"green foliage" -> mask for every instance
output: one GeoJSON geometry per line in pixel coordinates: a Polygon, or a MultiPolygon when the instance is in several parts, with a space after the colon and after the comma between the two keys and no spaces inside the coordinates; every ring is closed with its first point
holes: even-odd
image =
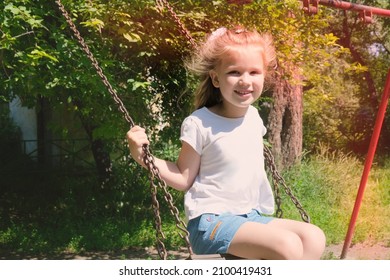
{"type": "MultiPolygon", "coordinates": [[[[189,111],[192,100],[187,95],[178,98],[186,87],[187,77],[182,66],[182,60],[188,53],[191,46],[184,40],[180,30],[166,10],[160,14],[153,1],[134,1],[130,4],[120,1],[112,1],[108,4],[82,1],[63,1],[90,48],[117,89],[137,122],[152,126],[156,125],[145,112],[145,105],[155,100],[155,95],[160,94],[162,110],[160,114],[164,122],[169,122],[170,126],[166,128],[167,134],[172,134],[172,130],[189,111]]],[[[11,3],[5,2],[2,48],[6,49],[4,57],[6,73],[5,85],[7,92],[26,96],[23,100],[32,105],[37,94],[44,95],[57,103],[67,101],[74,104],[73,109],[89,119],[98,116],[108,116],[93,122],[108,123],[113,116],[107,108],[115,107],[107,94],[102,94],[105,90],[94,73],[77,44],[70,36],[70,32],[53,3],[48,4],[43,1],[32,1],[19,0],[11,3]],[[12,46],[7,38],[13,38],[12,46]],[[14,17],[22,12],[24,16],[14,17]]],[[[260,30],[273,33],[278,48],[281,65],[286,61],[303,61],[311,50],[318,49],[325,44],[332,44],[333,39],[315,33],[325,22],[318,17],[307,18],[300,12],[297,1],[263,1],[255,5],[235,6],[228,5],[225,1],[183,1],[175,7],[180,17],[195,39],[200,39],[205,33],[222,26],[229,26],[241,23],[260,30]],[[304,48],[298,47],[302,40],[311,44],[304,48]],[[248,13],[258,15],[255,17],[246,17],[248,13]]]]}
{"type": "MultiPolygon", "coordinates": [[[[363,170],[363,163],[353,156],[339,152],[332,152],[328,146],[320,145],[317,154],[309,157],[300,164],[285,173],[285,177],[311,218],[311,222],[317,225],[325,231],[328,245],[342,243],[345,238],[363,170]]],[[[388,240],[390,231],[386,218],[389,214],[389,191],[385,189],[388,183],[389,169],[384,165],[373,168],[366,190],[357,222],[353,242],[369,241],[374,242],[388,240]]],[[[293,217],[299,219],[296,208],[284,197],[285,217],[293,217]]]]}
{"type": "MultiPolygon", "coordinates": [[[[142,247],[155,245],[154,219],[151,201],[150,187],[146,172],[127,156],[119,153],[113,162],[111,177],[102,183],[94,174],[87,170],[78,170],[81,175],[77,176],[67,176],[58,171],[45,172],[28,167],[19,169],[18,173],[2,174],[0,181],[1,186],[0,201],[0,249],[1,255],[6,255],[10,258],[16,258],[20,255],[52,253],[54,257],[60,255],[64,252],[73,253],[78,253],[86,251],[105,251],[120,250],[132,247],[142,247]]],[[[172,223],[173,219],[160,191],[158,195],[164,232],[168,235],[165,244],[171,248],[175,248],[183,245],[183,241],[179,236],[172,223]]],[[[171,191],[174,205],[183,213],[183,194],[171,191]]],[[[172,156],[172,149],[159,152],[162,156],[172,156]]],[[[115,150],[120,150],[120,143],[115,150]]]]}
{"type": "MultiPolygon", "coordinates": [[[[315,150],[315,141],[322,141],[330,144],[333,149],[342,149],[363,155],[367,151],[378,106],[390,59],[388,45],[389,37],[385,35],[388,29],[388,17],[374,17],[373,24],[364,24],[358,17],[358,13],[340,11],[336,9],[323,9],[329,16],[327,20],[329,24],[325,31],[334,35],[337,39],[336,43],[340,45],[343,52],[333,52],[331,60],[318,60],[318,64],[309,64],[305,71],[310,77],[307,85],[308,89],[305,93],[305,117],[304,126],[306,125],[304,137],[307,150],[315,150]]],[[[367,5],[385,8],[387,4],[376,1],[362,1],[367,5]]],[[[379,151],[387,154],[388,149],[383,141],[379,147],[379,151]]],[[[387,128],[382,133],[388,135],[387,128]]]]}
{"type": "MultiPolygon", "coordinates": [[[[304,134],[306,149],[313,150],[317,140],[329,143],[336,149],[356,145],[367,140],[375,108],[370,110],[359,110],[367,101],[362,76],[368,71],[376,72],[374,76],[379,90],[383,82],[383,77],[388,60],[385,38],[376,39],[387,30],[386,21],[379,19],[375,26],[350,25],[357,33],[353,39],[367,60],[366,64],[351,60],[351,52],[340,44],[340,17],[333,10],[321,7],[319,15],[308,16],[302,12],[298,1],[268,1],[256,1],[249,5],[230,5],[225,1],[183,1],[174,4],[175,11],[196,41],[200,41],[205,34],[219,27],[241,24],[272,34],[276,43],[279,66],[287,70],[293,65],[301,67],[305,89],[304,134]],[[375,55],[370,51],[377,45],[375,55]]],[[[74,22],[136,123],[148,127],[152,140],[177,142],[178,129],[182,120],[191,110],[191,91],[197,82],[185,73],[182,62],[192,48],[167,10],[160,10],[153,1],[134,1],[130,3],[119,1],[63,1],[74,22]]],[[[1,28],[0,53],[4,66],[1,72],[2,100],[8,100],[18,93],[26,106],[35,106],[37,97],[44,96],[54,109],[64,108],[75,113],[94,130],[92,134],[95,138],[105,139],[123,137],[126,126],[111,97],[75,39],[55,3],[44,1],[19,0],[3,2],[0,7],[4,12],[0,15],[1,28]]]]}
{"type": "MultiPolygon", "coordinates": [[[[25,173],[19,178],[11,177],[5,182],[2,175],[3,192],[0,202],[0,254],[9,258],[16,258],[32,256],[40,258],[61,258],[64,253],[78,253],[99,251],[110,252],[155,245],[154,215],[151,206],[149,187],[144,171],[137,167],[131,162],[124,160],[123,164],[118,164],[113,168],[117,174],[113,180],[102,185],[97,179],[89,176],[75,178],[44,174],[40,176],[25,173]]],[[[311,218],[311,222],[322,228],[325,232],[328,244],[338,244],[344,241],[346,232],[353,207],[363,167],[362,162],[350,155],[332,151],[326,146],[321,146],[317,155],[308,156],[299,164],[283,174],[286,181],[311,218]]],[[[387,220],[390,213],[390,194],[388,187],[390,182],[389,159],[373,167],[357,221],[353,242],[368,241],[374,243],[389,240],[390,229],[387,220]]],[[[168,249],[176,249],[185,245],[163,198],[159,195],[163,231],[166,236],[165,244],[168,249]]],[[[301,220],[298,211],[286,195],[282,195],[282,207],[285,218],[301,220]]],[[[176,205],[183,217],[182,193],[171,191],[176,205]]]]}
{"type": "MultiPolygon", "coordinates": [[[[180,18],[197,42],[207,33],[220,27],[242,24],[273,34],[278,54],[279,66],[288,70],[291,63],[301,67],[305,90],[304,101],[304,141],[306,150],[318,152],[288,172],[287,177],[315,223],[327,230],[328,242],[341,242],[345,234],[339,230],[347,224],[360,174],[361,165],[354,157],[331,153],[366,141],[375,107],[359,111],[369,100],[364,83],[364,74],[371,71],[379,93],[389,64],[389,38],[384,36],[390,27],[389,21],[378,19],[378,23],[364,28],[350,18],[354,31],[353,42],[363,54],[366,65],[352,60],[350,51],[341,45],[340,36],[341,17],[338,13],[322,7],[317,15],[307,16],[300,10],[299,1],[255,1],[249,6],[228,5],[226,1],[200,1],[175,1],[174,7],[180,18]],[[319,146],[319,142],[329,143],[330,149],[319,146]]],[[[113,173],[111,178],[103,183],[93,176],[81,178],[57,178],[46,175],[26,177],[7,174],[2,185],[0,249],[27,252],[106,250],[135,246],[145,246],[154,243],[147,174],[122,154],[122,148],[112,143],[108,149],[113,160],[113,173]]],[[[192,48],[166,10],[160,12],[152,0],[116,1],[67,1],[63,2],[92,52],[135,121],[146,127],[158,156],[174,160],[179,146],[178,135],[181,121],[191,110],[191,91],[196,83],[195,77],[188,77],[181,63],[192,48]]],[[[111,97],[77,42],[53,1],[5,0],[0,3],[0,58],[2,65],[0,72],[0,100],[8,101],[18,94],[26,107],[35,107],[39,98],[44,97],[54,110],[70,111],[92,130],[91,137],[109,142],[114,138],[122,138],[128,128],[111,97]]],[[[388,166],[387,162],[383,167],[377,167],[373,173],[373,193],[366,196],[369,201],[378,200],[382,204],[366,203],[373,206],[362,217],[362,231],[357,233],[358,240],[367,238],[368,227],[375,228],[379,238],[389,233],[388,228],[380,228],[387,224],[372,214],[371,209],[388,215],[389,194],[385,187],[389,185],[388,166]]],[[[162,209],[169,246],[182,245],[174,230],[167,207],[164,203],[162,209]]],[[[4,134],[17,137],[16,128],[3,118],[0,128],[4,134]]],[[[389,119],[387,116],[382,142],[386,148],[389,142],[389,119]]],[[[182,193],[174,193],[174,200],[182,212],[182,193]]],[[[71,129],[50,125],[66,136],[71,129]]],[[[293,210],[286,204],[286,215],[298,218],[293,210]]],[[[30,162],[25,166],[30,168],[35,165],[30,162]]]]}

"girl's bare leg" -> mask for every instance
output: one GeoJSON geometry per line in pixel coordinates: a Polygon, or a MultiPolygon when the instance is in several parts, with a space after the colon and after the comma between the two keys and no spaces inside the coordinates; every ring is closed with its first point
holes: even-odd
{"type": "Polygon", "coordinates": [[[315,225],[297,221],[284,219],[276,219],[267,224],[263,224],[252,222],[246,222],[241,226],[235,235],[229,247],[228,252],[230,254],[249,259],[320,259],[325,247],[325,236],[322,230],[315,225]]]}

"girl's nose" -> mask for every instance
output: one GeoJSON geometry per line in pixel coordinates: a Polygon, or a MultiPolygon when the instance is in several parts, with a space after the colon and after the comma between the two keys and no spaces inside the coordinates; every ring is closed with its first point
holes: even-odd
{"type": "Polygon", "coordinates": [[[249,77],[246,75],[242,75],[238,82],[239,86],[245,86],[249,85],[249,77]]]}

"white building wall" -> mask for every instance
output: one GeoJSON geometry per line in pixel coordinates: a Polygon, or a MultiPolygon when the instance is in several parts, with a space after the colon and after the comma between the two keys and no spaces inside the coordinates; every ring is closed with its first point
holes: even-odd
{"type": "Polygon", "coordinates": [[[25,153],[33,157],[38,155],[37,154],[37,118],[35,109],[31,109],[22,106],[21,100],[17,97],[10,102],[9,106],[10,112],[10,116],[16,125],[20,128],[22,140],[25,140],[22,148],[25,153]]]}

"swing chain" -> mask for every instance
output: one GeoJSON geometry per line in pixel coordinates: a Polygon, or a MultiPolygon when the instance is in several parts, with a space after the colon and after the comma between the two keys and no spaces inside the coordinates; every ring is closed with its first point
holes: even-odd
{"type": "Polygon", "coordinates": [[[193,48],[196,48],[197,45],[195,41],[188,30],[184,25],[177,14],[173,9],[171,5],[169,4],[167,0],[156,0],[156,4],[160,13],[162,14],[164,7],[165,6],[168,11],[175,22],[178,26],[180,30],[180,31],[191,44],[193,48]]]}
{"type": "MultiPolygon", "coordinates": [[[[285,192],[290,198],[297,208],[300,213],[302,220],[306,222],[310,222],[310,218],[296,197],[292,193],[291,188],[287,186],[284,180],[277,170],[274,158],[269,148],[264,145],[264,156],[269,166],[270,171],[272,175],[275,194],[275,201],[277,208],[276,212],[276,216],[280,218],[283,216],[283,212],[281,208],[282,199],[281,199],[280,194],[279,187],[278,189],[279,184],[283,186],[285,192]]],[[[181,33],[189,40],[195,49],[197,45],[192,37],[189,32],[179,18],[167,0],[156,0],[157,5],[161,14],[164,6],[168,9],[173,19],[177,24],[180,29],[181,33]]]]}
{"type": "MultiPolygon", "coordinates": [[[[151,153],[148,145],[143,146],[144,158],[143,160],[149,171],[149,175],[152,198],[152,204],[155,217],[155,224],[157,243],[157,247],[158,253],[161,259],[167,259],[167,252],[163,240],[165,237],[162,228],[161,217],[159,209],[160,207],[157,197],[157,191],[158,187],[163,191],[165,200],[168,204],[171,213],[174,217],[176,222],[176,227],[184,233],[184,236],[179,232],[180,237],[185,240],[190,255],[192,255],[192,251],[189,240],[189,233],[184,222],[179,216],[180,213],[173,203],[173,199],[167,188],[166,182],[162,179],[159,171],[154,162],[154,158],[151,153]]],[[[104,74],[102,69],[83,38],[60,0],[56,0],[57,5],[84,51],[94,67],[102,81],[118,106],[119,111],[123,114],[126,121],[132,127],[135,125],[126,108],[107,78],[104,74]]],[[[278,172],[271,152],[268,147],[264,146],[264,156],[269,166],[274,182],[274,188],[276,195],[275,199],[277,206],[276,217],[282,217],[283,213],[280,206],[281,202],[280,193],[278,185],[282,185],[287,195],[289,195],[292,201],[300,212],[302,219],[306,222],[311,222],[309,217],[299,202],[278,172]]],[[[165,5],[180,28],[182,33],[190,42],[193,47],[196,47],[196,43],[180,20],[180,19],[166,0],[155,0],[160,6],[165,5]]]]}
{"type": "Polygon", "coordinates": [[[281,199],[279,193],[279,185],[281,185],[286,193],[290,198],[299,212],[303,221],[310,223],[310,218],[306,211],[303,208],[303,207],[296,197],[294,196],[290,187],[286,183],[283,177],[279,173],[276,167],[275,161],[271,151],[267,146],[264,146],[264,156],[267,163],[273,179],[274,187],[276,193],[275,195],[275,199],[277,206],[276,216],[281,218],[283,214],[280,208],[281,203],[281,199]]]}
{"type": "Polygon", "coordinates": [[[143,160],[149,171],[149,177],[153,192],[152,191],[153,206],[154,212],[156,217],[155,220],[157,234],[158,246],[158,251],[161,259],[166,259],[167,254],[166,251],[165,246],[162,242],[160,236],[165,239],[161,226],[161,221],[159,209],[159,203],[157,199],[157,186],[163,191],[165,200],[168,204],[171,214],[174,216],[177,228],[185,234],[179,232],[179,236],[185,241],[189,254],[192,255],[192,250],[189,239],[189,233],[186,228],[186,224],[184,222],[180,217],[180,213],[178,209],[174,204],[172,195],[168,191],[166,182],[162,179],[159,170],[156,166],[154,162],[154,158],[151,153],[148,145],[144,145],[143,148],[144,156],[143,160]],[[154,182],[156,181],[157,185],[154,182]]]}
{"type": "MultiPolygon", "coordinates": [[[[160,207],[157,197],[157,188],[159,187],[163,190],[165,199],[168,203],[171,212],[174,216],[177,228],[184,232],[184,237],[180,232],[179,234],[181,238],[185,240],[187,246],[190,254],[192,254],[192,251],[189,240],[189,234],[184,223],[179,216],[179,210],[174,205],[172,195],[168,192],[166,183],[161,177],[160,173],[154,162],[154,158],[150,152],[149,148],[146,144],[143,148],[144,154],[144,162],[149,170],[150,186],[151,187],[152,203],[155,219],[155,225],[158,253],[161,259],[167,259],[167,252],[163,240],[165,237],[162,230],[161,221],[161,217],[159,209],[160,207]]],[[[132,127],[135,125],[126,108],[107,78],[104,74],[102,69],[75,25],[72,20],[69,14],[60,0],[55,0],[61,12],[87,56],[96,70],[99,76],[116,103],[128,124],[132,127]]]]}
{"type": "MultiPolygon", "coordinates": [[[[163,260],[167,259],[167,251],[165,247],[165,245],[163,241],[165,238],[161,225],[162,225],[160,211],[159,212],[160,206],[159,202],[157,199],[157,187],[153,182],[153,176],[150,172],[149,174],[150,184],[152,200],[152,204],[154,215],[155,226],[156,242],[157,250],[161,260],[162,258],[163,260]]],[[[144,160],[145,164],[147,161],[145,158],[144,160]]]]}
{"type": "Polygon", "coordinates": [[[134,126],[134,122],[130,116],[122,101],[118,96],[115,89],[112,86],[103,72],[102,68],[100,67],[98,62],[90,50],[88,46],[73,22],[69,14],[60,0],[55,0],[61,12],[74,34],[87,56],[96,70],[103,83],[106,87],[116,103],[117,103],[119,111],[123,114],[125,119],[130,126],[134,126]]]}

